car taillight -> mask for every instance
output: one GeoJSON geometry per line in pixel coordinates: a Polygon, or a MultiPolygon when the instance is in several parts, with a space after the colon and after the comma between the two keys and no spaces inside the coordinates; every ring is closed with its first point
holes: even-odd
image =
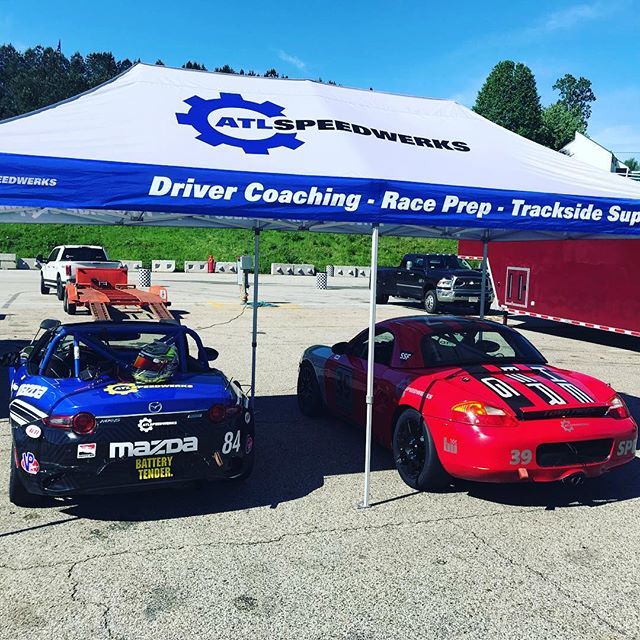
{"type": "Polygon", "coordinates": [[[517,422],[514,416],[506,412],[502,408],[495,407],[479,401],[465,401],[452,406],[452,420],[459,422],[464,422],[473,425],[486,426],[509,427],[516,426],[517,422]]]}
{"type": "Polygon", "coordinates": [[[208,417],[211,422],[217,423],[221,422],[225,419],[226,415],[226,409],[224,405],[220,404],[215,404],[210,407],[208,413],[208,417]]]}
{"type": "Polygon", "coordinates": [[[86,434],[91,433],[95,429],[96,423],[95,417],[90,413],[86,412],[82,412],[75,415],[72,420],[72,430],[78,434],[86,434]]]}
{"type": "Polygon", "coordinates": [[[616,419],[624,419],[629,418],[630,414],[626,405],[622,399],[617,393],[608,402],[609,407],[606,413],[606,416],[616,419]]]}
{"type": "Polygon", "coordinates": [[[96,423],[95,417],[91,413],[85,412],[81,412],[72,416],[54,415],[49,416],[43,419],[43,422],[50,427],[64,429],[71,429],[76,433],[82,435],[90,433],[95,429],[96,423]]]}
{"type": "Polygon", "coordinates": [[[68,263],[65,267],[65,272],[67,277],[70,277],[71,275],[71,265],[69,264],[68,263]]]}
{"type": "Polygon", "coordinates": [[[234,405],[226,406],[222,404],[215,404],[210,407],[207,414],[210,421],[214,423],[219,423],[239,413],[241,409],[238,405],[234,405]]]}

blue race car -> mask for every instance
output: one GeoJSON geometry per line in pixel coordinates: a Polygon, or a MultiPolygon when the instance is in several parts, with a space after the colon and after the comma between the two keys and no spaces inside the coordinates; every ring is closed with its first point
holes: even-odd
{"type": "Polygon", "coordinates": [[[254,422],[247,398],[239,385],[208,364],[219,355],[213,348],[205,347],[196,332],[178,324],[145,322],[94,322],[67,324],[45,319],[30,346],[9,358],[14,366],[9,370],[11,387],[9,413],[12,436],[12,449],[9,496],[14,505],[33,506],[44,496],[62,496],[169,485],[195,480],[242,479],[250,475],[253,465],[254,422]]]}

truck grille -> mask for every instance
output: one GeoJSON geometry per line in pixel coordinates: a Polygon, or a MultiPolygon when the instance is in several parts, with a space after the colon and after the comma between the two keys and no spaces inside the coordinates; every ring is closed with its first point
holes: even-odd
{"type": "Polygon", "coordinates": [[[519,419],[523,421],[534,420],[557,419],[576,417],[583,417],[587,418],[600,417],[604,417],[609,407],[605,405],[601,406],[594,406],[570,408],[527,411],[519,411],[519,419]]]}
{"type": "Polygon", "coordinates": [[[481,287],[481,279],[478,277],[473,278],[471,277],[456,277],[453,285],[455,289],[466,289],[479,290],[481,287]]]}
{"type": "Polygon", "coordinates": [[[539,467],[547,467],[568,466],[578,464],[585,464],[603,462],[609,457],[613,443],[613,439],[599,439],[593,440],[547,444],[539,445],[536,451],[536,461],[539,467]]]}

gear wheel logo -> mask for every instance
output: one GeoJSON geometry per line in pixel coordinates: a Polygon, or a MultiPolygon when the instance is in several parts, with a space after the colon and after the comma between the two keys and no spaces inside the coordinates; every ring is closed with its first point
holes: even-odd
{"type": "Polygon", "coordinates": [[[138,427],[141,431],[146,433],[147,432],[151,431],[153,428],[153,421],[149,418],[145,417],[140,419],[138,423],[138,427]]]}
{"type": "MultiPolygon", "coordinates": [[[[305,143],[298,139],[296,133],[275,133],[269,137],[256,139],[248,139],[227,135],[211,125],[209,118],[211,113],[221,109],[240,109],[254,112],[265,118],[273,118],[284,115],[284,108],[269,101],[259,103],[243,99],[240,94],[230,93],[220,93],[220,97],[207,100],[195,95],[183,101],[191,107],[187,113],[176,113],[178,123],[191,126],[200,134],[195,138],[212,146],[227,145],[243,149],[246,154],[268,154],[270,149],[280,147],[296,149],[305,143]]],[[[235,129],[240,132],[243,128],[235,129]]],[[[267,130],[271,127],[263,127],[267,130]]]]}

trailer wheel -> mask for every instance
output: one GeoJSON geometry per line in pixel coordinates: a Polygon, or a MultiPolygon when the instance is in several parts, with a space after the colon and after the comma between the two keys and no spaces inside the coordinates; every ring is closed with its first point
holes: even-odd
{"type": "Polygon", "coordinates": [[[389,295],[384,293],[377,293],[376,296],[376,304],[378,304],[383,305],[388,303],[389,299],[389,295]]]}
{"type": "Polygon", "coordinates": [[[56,284],[56,292],[58,300],[63,301],[64,299],[64,295],[65,289],[60,278],[60,276],[58,276],[56,284]]]}
{"type": "Polygon", "coordinates": [[[426,313],[434,314],[438,312],[439,308],[439,304],[435,290],[430,290],[425,293],[423,302],[426,313]]]}
{"type": "Polygon", "coordinates": [[[66,313],[70,315],[75,315],[77,309],[76,304],[69,302],[68,292],[65,287],[64,291],[64,295],[63,308],[66,313]]]}
{"type": "Polygon", "coordinates": [[[40,283],[40,293],[44,295],[48,295],[49,293],[49,287],[45,285],[44,279],[42,275],[41,274],[40,283]]]}

